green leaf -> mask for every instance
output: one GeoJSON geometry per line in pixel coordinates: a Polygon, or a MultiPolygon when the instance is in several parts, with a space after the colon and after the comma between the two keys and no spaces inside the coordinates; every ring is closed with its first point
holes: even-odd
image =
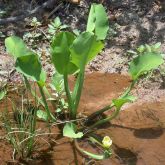
{"type": "Polygon", "coordinates": [[[73,32],[76,36],[80,35],[80,31],[78,29],[74,29],[73,32]]]}
{"type": "Polygon", "coordinates": [[[38,83],[41,87],[45,86],[46,79],[47,75],[46,77],[46,72],[42,69],[41,68],[40,79],[38,82],[38,83]]]}
{"type": "Polygon", "coordinates": [[[84,135],[83,134],[82,132],[75,133],[76,129],[76,125],[72,123],[66,123],[63,129],[63,136],[65,136],[71,138],[80,138],[84,135]]]}
{"type": "Polygon", "coordinates": [[[5,91],[7,90],[1,90],[0,93],[0,100],[2,100],[5,96],[7,92],[5,91]]]}
{"type": "Polygon", "coordinates": [[[144,45],[140,45],[137,49],[137,50],[139,53],[143,53],[145,50],[145,46],[144,45]]]}
{"type": "Polygon", "coordinates": [[[146,51],[151,53],[152,51],[151,47],[152,48],[153,47],[149,46],[151,45],[145,44],[146,51]]]}
{"type": "Polygon", "coordinates": [[[60,28],[62,30],[70,27],[68,25],[64,24],[65,25],[61,25],[60,28]]]}
{"type": "Polygon", "coordinates": [[[156,53],[150,53],[148,52],[144,54],[135,58],[130,64],[129,72],[131,75],[133,80],[136,80],[140,76],[144,74],[144,73],[149,71],[155,69],[164,62],[164,61],[161,55],[156,53]]]}
{"type": "Polygon", "coordinates": [[[153,44],[153,48],[156,50],[160,48],[161,46],[161,42],[157,42],[154,46],[153,44]]]}
{"type": "Polygon", "coordinates": [[[108,19],[106,12],[104,8],[101,4],[92,4],[89,15],[88,20],[87,26],[87,30],[85,31],[94,32],[97,37],[98,40],[104,40],[106,38],[108,30],[109,30],[108,19]]]}
{"type": "Polygon", "coordinates": [[[78,67],[74,64],[75,63],[69,62],[67,68],[67,73],[69,74],[73,74],[78,71],[78,67]]]}
{"type": "MultiPolygon", "coordinates": [[[[72,44],[75,38],[75,37],[72,33],[68,32],[60,32],[54,39],[51,46],[52,52],[51,50],[52,58],[52,62],[54,65],[56,69],[60,74],[64,74],[66,72],[71,68],[69,68],[70,62],[70,47],[72,44]]],[[[76,66],[75,68],[77,69],[76,66]]]]}
{"type": "Polygon", "coordinates": [[[102,40],[104,40],[106,38],[108,30],[109,30],[108,19],[107,15],[103,6],[100,4],[101,5],[96,5],[95,8],[96,22],[95,29],[95,33],[97,37],[97,39],[102,40]]]}
{"type": "Polygon", "coordinates": [[[40,78],[41,72],[42,70],[40,61],[39,60],[37,55],[33,54],[30,54],[32,55],[22,56],[17,58],[15,66],[17,71],[21,73],[25,76],[32,79],[32,80],[36,81],[40,81],[41,76],[40,78]]]}
{"type": "Polygon", "coordinates": [[[129,50],[126,52],[132,55],[137,55],[137,53],[136,52],[132,50],[129,50]]]}
{"type": "Polygon", "coordinates": [[[38,118],[43,120],[46,121],[48,120],[48,117],[46,112],[42,110],[37,110],[37,116],[38,118]]]}
{"type": "Polygon", "coordinates": [[[56,111],[56,113],[59,113],[63,111],[59,108],[57,108],[56,111]]]}
{"type": "Polygon", "coordinates": [[[95,12],[95,4],[91,5],[91,6],[88,18],[87,27],[86,31],[93,32],[95,28],[95,23],[96,19],[95,12]]]}
{"type": "Polygon", "coordinates": [[[70,49],[71,53],[72,62],[71,60],[71,62],[75,64],[80,70],[82,70],[84,69],[86,64],[90,61],[102,50],[104,46],[102,42],[96,40],[96,36],[89,32],[85,32],[81,34],[74,40],[74,41],[70,49]]]}
{"type": "Polygon", "coordinates": [[[8,53],[15,57],[16,58],[22,56],[29,55],[27,54],[32,54],[33,52],[28,49],[26,45],[21,38],[14,36],[12,36],[5,39],[5,45],[8,53]]]}
{"type": "Polygon", "coordinates": [[[59,72],[55,72],[52,78],[52,83],[51,83],[55,88],[56,92],[60,93],[64,91],[64,80],[63,75],[58,73],[59,72]]]}
{"type": "Polygon", "coordinates": [[[61,24],[60,18],[58,17],[57,16],[54,20],[53,24],[56,28],[60,26],[61,24]]]}
{"type": "Polygon", "coordinates": [[[119,109],[126,103],[130,102],[134,102],[136,99],[137,98],[131,95],[126,95],[122,97],[120,97],[117,99],[113,99],[112,102],[116,107],[118,109],[119,109]]]}

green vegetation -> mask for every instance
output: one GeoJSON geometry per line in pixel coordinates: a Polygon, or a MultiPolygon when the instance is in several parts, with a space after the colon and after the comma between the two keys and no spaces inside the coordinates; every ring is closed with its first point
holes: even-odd
{"type": "Polygon", "coordinates": [[[34,108],[29,101],[29,99],[27,104],[25,104],[24,99],[25,96],[22,93],[22,97],[21,104],[23,104],[19,106],[14,104],[15,103],[11,100],[10,100],[13,106],[12,107],[12,113],[6,108],[4,114],[3,113],[3,118],[4,126],[7,132],[7,138],[12,145],[14,149],[13,155],[13,159],[15,159],[16,154],[18,158],[25,158],[30,157],[33,152],[35,149],[35,140],[34,140],[37,135],[36,124],[36,114],[37,110],[35,106],[34,108]],[[13,114],[14,115],[9,115],[12,114],[13,114]]]}
{"type": "MultiPolygon", "coordinates": [[[[15,58],[15,67],[17,71],[22,74],[26,87],[34,97],[37,103],[43,107],[43,110],[34,108],[33,112],[28,119],[28,127],[24,124],[25,120],[23,116],[24,109],[19,110],[18,116],[19,116],[18,120],[20,120],[18,128],[21,133],[19,138],[15,137],[12,133],[10,122],[6,122],[5,126],[8,133],[10,142],[12,143],[15,150],[22,157],[30,156],[34,146],[34,139],[36,135],[36,126],[37,117],[47,122],[50,132],[51,130],[51,124],[55,124],[60,121],[60,114],[65,114],[65,122],[61,122],[61,124],[65,123],[62,129],[63,135],[72,139],[76,147],[81,153],[98,160],[108,158],[112,155],[112,151],[111,147],[112,141],[108,136],[104,137],[102,141],[98,140],[92,133],[95,129],[107,122],[108,122],[117,117],[121,110],[121,107],[126,103],[135,101],[135,97],[130,94],[130,92],[141,76],[157,68],[164,62],[161,53],[155,51],[158,45],[156,45],[150,50],[148,46],[139,48],[140,55],[137,56],[130,62],[129,73],[132,79],[132,82],[128,88],[123,93],[120,97],[109,101],[110,104],[87,117],[81,125],[79,123],[79,119],[77,113],[82,92],[86,65],[92,60],[104,49],[104,41],[107,35],[109,27],[108,19],[104,7],[99,4],[92,4],[88,19],[86,31],[83,32],[78,35],[68,31],[61,32],[62,29],[66,29],[67,25],[62,25],[58,17],[55,20],[49,27],[49,33],[56,35],[52,37],[51,46],[51,60],[56,70],[56,72],[52,79],[52,81],[49,85],[46,80],[46,73],[42,67],[41,62],[37,53],[33,51],[31,51],[19,37],[13,36],[6,38],[5,43],[7,52],[15,58]],[[84,150],[78,144],[77,139],[82,139],[84,138],[89,139],[89,141],[100,146],[103,152],[99,155],[94,154],[84,150]],[[76,80],[72,91],[71,91],[68,79],[69,75],[76,75],[76,80]],[[109,110],[114,110],[111,115],[96,121],[98,116],[109,110]],[[41,98],[35,93],[31,86],[31,81],[36,83],[40,92],[41,98]],[[49,103],[50,101],[55,108],[54,111],[50,110],[49,103]],[[52,89],[52,94],[47,90],[48,84],[52,89]],[[22,147],[19,145],[26,141],[22,147]],[[27,149],[26,153],[25,155],[23,149],[27,149]],[[26,131],[30,135],[27,138],[26,131]],[[64,99],[63,95],[66,95],[66,100],[64,99]],[[53,96],[55,92],[56,97],[53,96]],[[91,125],[91,121],[93,121],[91,125]]],[[[38,26],[38,24],[33,26],[38,26]]]]}
{"type": "Polygon", "coordinates": [[[48,38],[51,39],[52,37],[50,36],[53,36],[57,34],[59,32],[63,30],[66,30],[69,26],[65,24],[62,24],[60,19],[61,18],[57,17],[48,25],[48,34],[49,32],[48,38]]]}

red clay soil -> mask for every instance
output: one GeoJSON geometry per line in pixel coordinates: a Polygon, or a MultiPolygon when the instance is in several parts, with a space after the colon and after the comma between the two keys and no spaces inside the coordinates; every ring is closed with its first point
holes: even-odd
{"type": "MultiPolygon", "coordinates": [[[[164,131],[165,117],[165,98],[162,97],[154,102],[143,102],[143,100],[139,100],[135,103],[125,109],[122,110],[118,118],[114,120],[96,132],[102,137],[106,135],[111,137],[113,141],[113,154],[112,158],[106,160],[100,161],[96,161],[82,157],[77,151],[76,153],[79,165],[165,165],[165,135],[164,131]]],[[[130,81],[129,77],[116,74],[107,74],[96,73],[86,76],[85,82],[79,110],[79,113],[87,115],[106,105],[110,103],[112,98],[114,98],[121,94],[124,88],[125,88],[129,85],[130,81]]],[[[34,154],[35,161],[29,161],[29,163],[25,163],[23,164],[46,165],[75,165],[75,153],[70,140],[67,138],[62,138],[56,135],[51,142],[51,147],[42,147],[45,148],[34,154]]],[[[7,144],[6,140],[2,139],[0,142],[0,165],[11,164],[15,163],[7,163],[7,161],[11,160],[12,152],[11,146],[7,144]]],[[[83,141],[85,142],[81,142],[81,146],[85,149],[96,153],[99,152],[96,148],[92,148],[87,141],[83,141]]],[[[55,127],[51,132],[60,133],[55,127]]],[[[4,135],[3,131],[0,133],[4,135]]]]}

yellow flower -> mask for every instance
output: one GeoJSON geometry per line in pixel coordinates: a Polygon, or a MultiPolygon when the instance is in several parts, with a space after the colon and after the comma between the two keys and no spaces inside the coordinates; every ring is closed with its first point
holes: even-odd
{"type": "Polygon", "coordinates": [[[109,136],[105,136],[102,141],[103,146],[108,149],[108,147],[109,149],[112,144],[112,141],[110,137],[109,136]]]}

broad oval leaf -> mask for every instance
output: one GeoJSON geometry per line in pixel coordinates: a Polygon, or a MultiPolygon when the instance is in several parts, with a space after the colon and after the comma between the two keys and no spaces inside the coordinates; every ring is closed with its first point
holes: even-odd
{"type": "Polygon", "coordinates": [[[41,64],[39,60],[37,55],[33,54],[30,54],[32,55],[22,56],[17,58],[15,66],[17,71],[21,73],[25,76],[32,79],[32,80],[36,81],[40,81],[40,78],[42,69],[41,64]]]}
{"type": "Polygon", "coordinates": [[[86,64],[90,61],[102,50],[104,46],[102,42],[97,40],[95,35],[89,32],[85,32],[81,34],[74,40],[74,41],[70,49],[71,53],[71,62],[75,64],[80,70],[84,70],[86,64]]]}
{"type": "Polygon", "coordinates": [[[148,52],[144,54],[135,58],[130,64],[129,72],[131,75],[133,80],[135,80],[145,73],[146,72],[150,71],[151,70],[155,69],[164,62],[164,61],[161,55],[157,53],[154,53],[148,52]]]}
{"type": "Polygon", "coordinates": [[[73,123],[66,123],[63,129],[63,136],[69,137],[72,138],[80,138],[84,135],[83,134],[82,132],[75,133],[76,129],[76,125],[73,123]]]}
{"type": "Polygon", "coordinates": [[[16,36],[12,36],[5,39],[5,45],[8,53],[15,57],[16,58],[22,56],[29,55],[27,54],[32,54],[33,52],[28,49],[26,45],[22,39],[16,36]]]}
{"type": "Polygon", "coordinates": [[[63,74],[68,71],[68,66],[70,62],[70,47],[72,44],[75,38],[75,37],[72,33],[68,32],[60,32],[54,39],[51,46],[52,63],[53,63],[57,71],[61,74],[63,74]]]}
{"type": "Polygon", "coordinates": [[[88,20],[87,26],[87,30],[86,31],[92,32],[96,35],[98,40],[104,40],[106,38],[107,34],[107,33],[109,29],[108,17],[104,8],[102,4],[92,4],[89,15],[88,20]]]}

